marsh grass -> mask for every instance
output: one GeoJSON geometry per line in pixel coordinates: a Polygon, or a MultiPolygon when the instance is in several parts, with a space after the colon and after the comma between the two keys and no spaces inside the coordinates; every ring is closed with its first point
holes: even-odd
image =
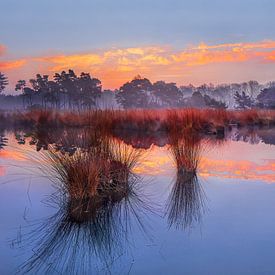
{"type": "Polygon", "coordinates": [[[69,202],[62,197],[55,195],[51,197],[51,203],[56,202],[59,209],[56,214],[41,223],[31,225],[34,229],[26,235],[23,235],[21,243],[33,248],[33,255],[19,267],[18,272],[38,274],[56,273],[67,274],[86,274],[88,270],[96,270],[102,267],[108,272],[108,268],[127,250],[126,246],[133,242],[130,239],[131,226],[136,222],[145,230],[144,219],[141,215],[141,212],[150,209],[145,206],[145,202],[139,198],[140,194],[134,189],[121,201],[117,202],[109,201],[102,204],[96,215],[84,220],[80,223],[75,221],[71,214],[71,206],[69,202]]]}
{"type": "MultiPolygon", "coordinates": [[[[117,258],[124,253],[126,243],[132,242],[129,237],[133,223],[146,234],[146,229],[143,222],[148,212],[153,212],[150,204],[142,193],[141,178],[135,175],[133,171],[141,156],[142,152],[114,139],[99,135],[89,136],[90,131],[86,130],[81,134],[82,138],[75,145],[78,149],[72,154],[55,149],[55,145],[50,145],[47,150],[40,154],[40,169],[53,182],[56,192],[48,198],[48,203],[56,205],[58,209],[57,213],[43,222],[35,225],[33,230],[25,236],[22,241],[27,246],[28,242],[34,243],[33,256],[20,266],[20,271],[36,273],[47,273],[59,272],[67,274],[81,274],[94,269],[93,265],[98,261],[105,263],[105,268],[117,258]]],[[[67,141],[68,145],[73,141],[67,141]]]]}
{"type": "Polygon", "coordinates": [[[120,201],[129,191],[130,177],[134,177],[133,168],[136,164],[140,155],[140,152],[122,143],[106,137],[94,135],[94,140],[89,139],[89,147],[78,147],[72,155],[61,151],[56,151],[52,146],[47,153],[51,169],[50,173],[52,180],[61,183],[61,188],[66,191],[70,198],[71,204],[73,209],[72,214],[76,220],[84,216],[95,215],[89,209],[90,205],[97,206],[99,206],[107,200],[116,201],[120,201]]]}
{"type": "Polygon", "coordinates": [[[178,229],[186,229],[192,227],[195,223],[200,222],[202,214],[204,210],[205,195],[197,176],[197,172],[202,146],[202,142],[200,136],[191,128],[187,128],[180,138],[177,132],[175,132],[170,137],[170,151],[174,161],[176,169],[176,174],[173,186],[166,205],[168,222],[169,227],[174,226],[178,229]]]}
{"type": "Polygon", "coordinates": [[[111,134],[115,131],[132,130],[146,132],[166,131],[169,132],[176,128],[180,130],[187,128],[191,128],[197,131],[204,132],[208,132],[218,127],[227,127],[232,124],[236,124],[240,126],[275,126],[275,110],[261,110],[255,109],[239,111],[235,110],[229,111],[218,109],[195,109],[187,108],[185,109],[163,110],[95,110],[83,112],[55,111],[46,110],[42,111],[33,111],[22,113],[2,114],[2,120],[12,125],[26,125],[33,127],[37,125],[45,127],[55,128],[68,127],[91,127],[102,132],[111,134]]]}

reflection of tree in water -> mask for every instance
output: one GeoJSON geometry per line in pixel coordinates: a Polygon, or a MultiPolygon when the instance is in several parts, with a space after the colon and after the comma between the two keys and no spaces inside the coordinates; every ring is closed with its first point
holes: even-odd
{"type": "Polygon", "coordinates": [[[50,145],[54,145],[55,150],[60,152],[64,154],[68,152],[71,156],[76,150],[78,148],[89,150],[90,147],[96,147],[102,139],[104,137],[110,136],[105,133],[103,129],[95,129],[90,127],[80,128],[74,127],[54,128],[48,129],[48,128],[38,124],[35,128],[30,131],[20,132],[16,131],[15,136],[19,144],[25,144],[26,138],[30,138],[28,140],[30,145],[35,146],[37,151],[44,150],[48,150],[50,145]],[[21,143],[18,141],[22,141],[21,143]]]}
{"type": "Polygon", "coordinates": [[[258,144],[261,140],[259,136],[259,129],[258,129],[254,127],[248,127],[240,128],[234,127],[230,129],[228,136],[228,138],[234,141],[241,141],[252,144],[258,144]]]}
{"type": "Polygon", "coordinates": [[[26,241],[36,242],[36,247],[33,256],[20,267],[26,272],[45,273],[61,272],[67,274],[85,274],[92,269],[96,259],[108,265],[126,251],[125,247],[131,227],[134,223],[144,229],[141,218],[151,209],[140,197],[140,179],[133,173],[133,169],[137,162],[141,153],[123,144],[105,137],[90,136],[91,141],[85,140],[94,145],[84,149],[79,147],[74,154],[63,153],[50,146],[47,155],[50,166],[45,168],[45,172],[50,176],[57,188],[57,193],[51,196],[51,201],[56,202],[59,208],[58,212],[26,236],[26,241]]]}
{"type": "Polygon", "coordinates": [[[197,171],[200,155],[202,148],[202,141],[198,134],[191,130],[189,131],[184,131],[181,137],[178,135],[171,135],[170,140],[171,145],[170,149],[176,166],[177,172],[175,181],[167,203],[168,220],[170,228],[173,224],[177,228],[186,228],[192,226],[194,222],[198,222],[200,221],[204,205],[204,193],[197,177],[197,171]]]}
{"type": "Polygon", "coordinates": [[[6,148],[8,141],[8,140],[5,136],[4,130],[0,129],[0,150],[4,149],[5,146],[6,148]]]}

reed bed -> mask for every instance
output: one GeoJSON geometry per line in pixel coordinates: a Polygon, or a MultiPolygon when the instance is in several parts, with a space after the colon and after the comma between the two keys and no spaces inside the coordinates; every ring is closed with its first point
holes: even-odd
{"type": "Polygon", "coordinates": [[[112,133],[124,130],[131,130],[145,132],[156,132],[163,131],[168,132],[176,129],[179,131],[190,128],[205,133],[214,132],[218,128],[224,128],[234,124],[240,127],[249,126],[275,126],[275,110],[259,110],[255,109],[240,111],[231,111],[211,109],[176,109],[174,110],[96,110],[84,112],[79,112],[43,111],[32,111],[24,113],[0,114],[0,118],[2,123],[18,125],[39,126],[55,128],[66,127],[91,127],[102,132],[108,133],[112,133]]]}
{"type": "Polygon", "coordinates": [[[92,266],[94,261],[93,256],[106,263],[106,267],[120,255],[125,252],[125,245],[128,241],[128,234],[131,230],[131,224],[136,223],[146,234],[143,222],[147,211],[152,212],[151,207],[142,193],[140,186],[140,178],[134,174],[133,170],[141,156],[142,152],[114,139],[94,131],[88,128],[75,135],[71,133],[63,136],[64,147],[72,147],[72,143],[76,149],[72,152],[62,150],[57,144],[50,145],[39,161],[44,174],[51,179],[57,191],[49,197],[48,202],[56,204],[59,209],[57,213],[39,225],[35,224],[30,234],[24,236],[23,241],[26,245],[35,240],[34,249],[35,253],[24,263],[19,267],[20,271],[29,272],[37,274],[58,272],[62,274],[84,274],[88,264],[92,266]],[[76,265],[76,258],[81,264],[76,265]]]}
{"type": "MultiPolygon", "coordinates": [[[[41,143],[46,149],[37,161],[41,168],[41,170],[53,183],[63,198],[66,198],[71,220],[77,223],[82,223],[97,216],[104,206],[116,204],[126,200],[131,196],[135,196],[136,188],[139,177],[134,174],[134,168],[143,152],[142,150],[137,150],[114,138],[105,135],[99,131],[95,131],[91,128],[86,128],[79,131],[73,131],[76,129],[66,129],[60,133],[60,137],[55,136],[56,140],[50,135],[42,138],[46,143],[36,141],[36,145],[41,143]]],[[[40,137],[41,133],[36,133],[36,137],[40,137]]]]}

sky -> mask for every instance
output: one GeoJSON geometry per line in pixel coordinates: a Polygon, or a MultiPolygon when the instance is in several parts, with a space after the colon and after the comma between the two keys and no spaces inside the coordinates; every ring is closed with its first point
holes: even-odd
{"type": "Polygon", "coordinates": [[[211,83],[244,82],[252,79],[264,83],[275,79],[275,25],[274,20],[275,0],[191,0],[130,0],[77,0],[42,1],[32,0],[0,0],[1,11],[0,22],[0,70],[10,78],[10,90],[18,79],[31,79],[38,73],[52,75],[57,72],[71,68],[78,73],[84,71],[101,80],[104,88],[118,88],[138,74],[154,81],[163,80],[181,85],[211,83]]]}

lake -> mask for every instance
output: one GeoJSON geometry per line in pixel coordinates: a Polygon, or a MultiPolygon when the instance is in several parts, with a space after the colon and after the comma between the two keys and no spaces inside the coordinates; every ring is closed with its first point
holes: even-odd
{"type": "MultiPolygon", "coordinates": [[[[50,137],[42,131],[30,133],[26,130],[1,130],[2,144],[0,151],[0,197],[1,213],[0,242],[1,274],[27,273],[32,274],[275,274],[274,254],[275,240],[275,129],[243,129],[233,128],[221,138],[203,137],[191,135],[170,139],[162,135],[155,137],[124,133],[112,139],[110,151],[117,157],[108,161],[108,167],[118,166],[121,173],[112,177],[112,185],[116,184],[116,194],[111,194],[103,188],[90,191],[93,197],[96,192],[102,194],[99,200],[97,196],[94,205],[89,201],[83,202],[79,189],[72,191],[64,182],[64,172],[58,172],[53,160],[68,164],[69,159],[74,158],[81,161],[89,155],[87,141],[89,136],[80,129],[52,132],[50,137]],[[124,169],[121,158],[128,168],[124,187],[117,187],[124,169]]],[[[93,161],[97,159],[96,151],[93,151],[93,161]]],[[[90,181],[97,181],[98,173],[90,181]]],[[[101,178],[106,176],[101,170],[100,174],[101,178]]],[[[84,171],[87,167],[78,166],[84,171]]],[[[92,145],[96,149],[100,145],[92,145]]],[[[70,169],[65,173],[70,174],[70,169]]]]}

